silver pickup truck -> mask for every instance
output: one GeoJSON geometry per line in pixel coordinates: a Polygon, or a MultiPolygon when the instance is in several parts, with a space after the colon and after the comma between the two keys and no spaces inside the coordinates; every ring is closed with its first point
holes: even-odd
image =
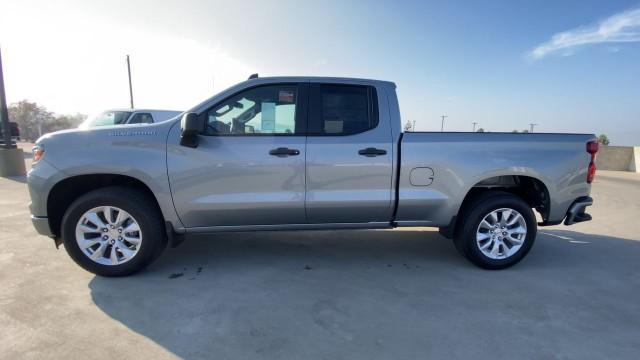
{"type": "Polygon", "coordinates": [[[35,144],[33,167],[28,175],[33,225],[39,233],[53,238],[58,246],[61,242],[73,260],[88,271],[105,276],[121,276],[137,272],[157,258],[168,244],[176,245],[188,234],[237,231],[330,229],[379,229],[399,227],[439,227],[442,235],[453,239],[457,249],[474,264],[489,269],[505,268],[519,262],[532,247],[538,226],[575,223],[592,219],[584,210],[591,204],[590,189],[595,173],[594,161],[598,146],[594,135],[574,134],[466,133],[403,133],[395,86],[392,82],[358,79],[301,77],[251,78],[210,98],[177,118],[163,123],[63,131],[45,135],[35,144]]]}

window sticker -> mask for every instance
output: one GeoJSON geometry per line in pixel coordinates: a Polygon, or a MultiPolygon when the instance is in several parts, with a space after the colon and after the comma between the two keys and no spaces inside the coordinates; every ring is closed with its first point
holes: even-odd
{"type": "Polygon", "coordinates": [[[280,91],[279,92],[279,102],[286,103],[293,103],[294,101],[294,91],[282,90],[280,91]]]}
{"type": "Polygon", "coordinates": [[[327,120],[323,123],[325,123],[324,129],[326,134],[327,133],[342,133],[343,131],[343,121],[339,121],[327,120]]]}
{"type": "Polygon", "coordinates": [[[261,130],[264,132],[271,131],[271,132],[275,131],[276,127],[275,120],[276,122],[276,104],[272,102],[263,102],[261,105],[261,130]]]}

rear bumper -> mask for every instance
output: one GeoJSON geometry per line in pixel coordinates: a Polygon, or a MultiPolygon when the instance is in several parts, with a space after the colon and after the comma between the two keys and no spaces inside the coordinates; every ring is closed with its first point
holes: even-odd
{"type": "Polygon", "coordinates": [[[584,196],[586,197],[581,197],[575,200],[573,204],[570,206],[565,219],[564,222],[565,225],[572,225],[576,223],[588,221],[592,219],[591,215],[586,213],[585,210],[587,206],[591,206],[593,203],[593,199],[590,197],[584,196]]]}
{"type": "Polygon", "coordinates": [[[39,234],[44,235],[49,237],[53,237],[55,236],[52,232],[49,225],[49,221],[48,217],[41,217],[33,216],[32,214],[31,219],[32,223],[34,227],[39,234]]]}

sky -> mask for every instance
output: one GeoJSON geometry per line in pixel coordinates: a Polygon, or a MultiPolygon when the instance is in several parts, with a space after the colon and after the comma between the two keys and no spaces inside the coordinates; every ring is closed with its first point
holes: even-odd
{"type": "Polygon", "coordinates": [[[0,44],[4,65],[7,99],[10,103],[25,99],[34,101],[59,114],[94,113],[107,108],[128,107],[129,99],[125,55],[130,54],[135,107],[185,110],[256,72],[262,76],[297,75],[362,77],[393,81],[397,86],[403,121],[415,121],[416,131],[440,131],[441,115],[446,115],[445,131],[472,131],[473,124],[489,131],[527,130],[533,122],[537,132],[582,132],[608,135],[613,145],[640,145],[640,0],[634,1],[510,1],[480,0],[424,2],[420,1],[106,1],[58,1],[0,0],[0,44]]]}

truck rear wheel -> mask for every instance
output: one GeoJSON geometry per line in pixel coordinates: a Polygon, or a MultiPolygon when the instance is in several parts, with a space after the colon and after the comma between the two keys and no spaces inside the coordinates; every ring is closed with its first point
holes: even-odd
{"type": "Polygon", "coordinates": [[[454,236],[454,241],[457,249],[469,260],[478,266],[487,269],[501,269],[509,267],[517,263],[524,258],[533,245],[537,231],[536,219],[532,209],[520,198],[510,193],[495,191],[491,191],[478,195],[462,212],[459,224],[454,236]]]}
{"type": "Polygon", "coordinates": [[[124,187],[107,187],[92,191],[78,198],[69,206],[62,220],[62,237],[65,249],[76,263],[88,271],[101,276],[125,276],[136,272],[146,267],[158,257],[166,246],[166,237],[161,214],[151,199],[138,191],[124,187]]]}

